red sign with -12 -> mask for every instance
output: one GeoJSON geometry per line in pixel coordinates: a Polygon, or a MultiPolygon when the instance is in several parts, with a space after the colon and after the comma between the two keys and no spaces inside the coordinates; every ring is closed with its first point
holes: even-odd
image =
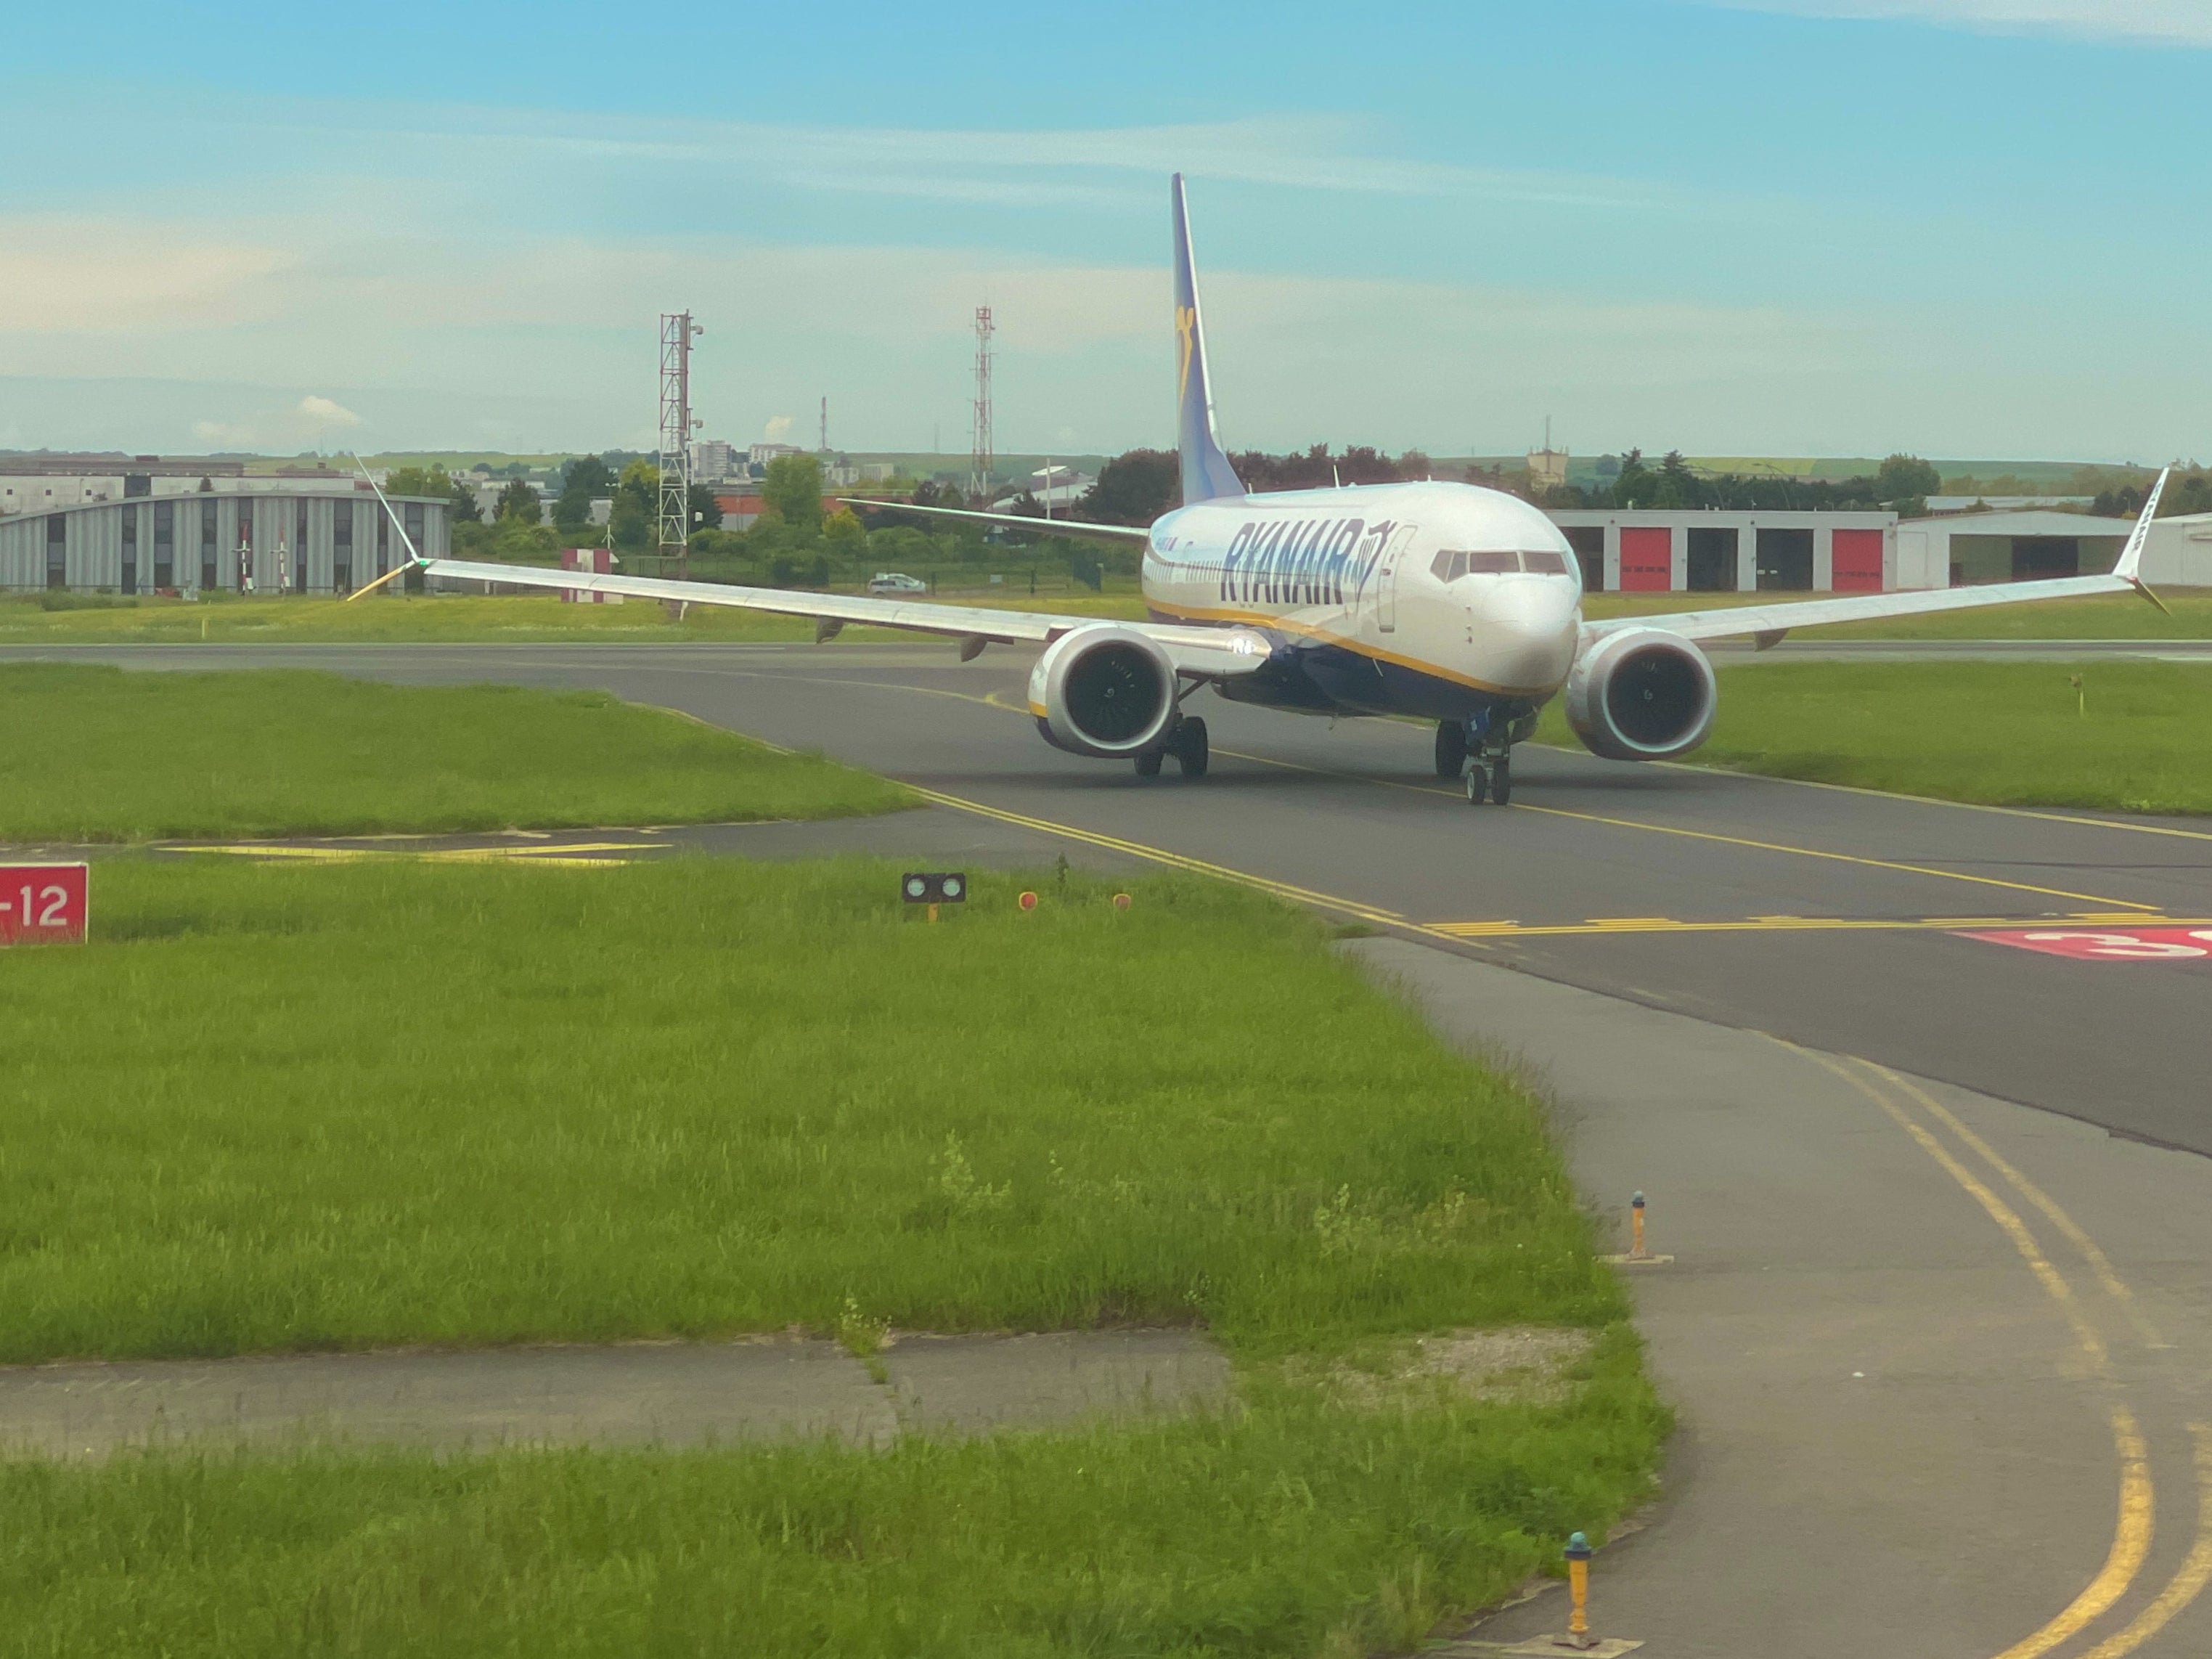
{"type": "Polygon", "coordinates": [[[2081,961],[2199,963],[2212,961],[2212,927],[2135,927],[2133,926],[1974,932],[1967,936],[1985,941],[2081,961]]]}
{"type": "Polygon", "coordinates": [[[88,867],[83,863],[43,865],[0,866],[0,945],[38,942],[82,942],[87,935],[88,915],[88,867]]]}

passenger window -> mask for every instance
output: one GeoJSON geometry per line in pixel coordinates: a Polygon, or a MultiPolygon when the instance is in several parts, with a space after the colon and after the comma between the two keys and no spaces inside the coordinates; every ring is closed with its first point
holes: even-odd
{"type": "Polygon", "coordinates": [[[1477,574],[1495,574],[1515,572],[1520,568],[1515,552],[1509,551],[1475,551],[1467,555],[1468,571],[1477,574]]]}
{"type": "Polygon", "coordinates": [[[1553,550],[1534,550],[1522,552],[1524,568],[1532,573],[1565,574],[1568,573],[1564,556],[1553,550]]]}

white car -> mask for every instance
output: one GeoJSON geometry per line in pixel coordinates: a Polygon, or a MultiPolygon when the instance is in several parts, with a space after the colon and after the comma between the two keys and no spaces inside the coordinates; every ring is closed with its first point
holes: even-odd
{"type": "Polygon", "coordinates": [[[902,573],[879,572],[868,582],[867,590],[870,594],[884,595],[922,594],[928,591],[927,584],[921,580],[902,573]]]}

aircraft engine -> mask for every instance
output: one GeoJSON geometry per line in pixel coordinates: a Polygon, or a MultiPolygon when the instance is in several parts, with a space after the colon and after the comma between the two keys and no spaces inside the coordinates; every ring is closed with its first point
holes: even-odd
{"type": "Polygon", "coordinates": [[[1602,636],[1577,659],[1565,690],[1564,704],[1571,726],[1588,749],[1602,757],[1633,761],[1666,760],[1688,753],[1706,740],[1717,704],[1717,682],[1709,661],[1693,644],[1662,629],[1632,628],[1602,636]]]}
{"type": "Polygon", "coordinates": [[[1158,643],[1135,629],[1103,623],[1078,629],[1056,639],[1036,662],[1029,687],[1029,704],[1045,740],[1066,751],[1098,758],[1127,758],[1158,746],[1174,721],[1176,676],[1171,660],[1158,643]]]}

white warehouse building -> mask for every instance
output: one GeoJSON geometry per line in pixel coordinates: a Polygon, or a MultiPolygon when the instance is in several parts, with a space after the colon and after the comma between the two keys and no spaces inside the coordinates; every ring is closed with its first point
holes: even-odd
{"type": "MultiPolygon", "coordinates": [[[[291,493],[200,493],[100,501],[0,517],[0,590],[62,589],[122,593],[195,592],[204,590],[345,593],[389,573],[405,562],[405,544],[374,494],[363,486],[309,490],[295,484],[291,493]]],[[[407,535],[426,558],[450,554],[449,499],[404,497],[392,500],[407,535]]]]}

